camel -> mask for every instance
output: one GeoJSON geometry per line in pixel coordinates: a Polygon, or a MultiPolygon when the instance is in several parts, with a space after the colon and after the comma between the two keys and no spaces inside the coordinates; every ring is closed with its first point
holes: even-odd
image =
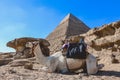
{"type": "Polygon", "coordinates": [[[42,51],[41,48],[41,44],[40,46],[39,42],[35,41],[36,42],[28,42],[26,43],[27,47],[29,47],[34,48],[34,52],[36,59],[39,63],[44,65],[45,67],[42,69],[44,70],[51,73],[57,71],[63,73],[65,73],[69,71],[70,70],[74,70],[84,68],[85,66],[84,64],[86,63],[87,74],[89,75],[92,74],[96,74],[100,68],[104,67],[102,66],[97,64],[97,60],[92,54],[88,54],[87,58],[85,59],[79,59],[67,58],[63,56],[61,51],[55,53],[49,56],[45,56],[42,51]]]}

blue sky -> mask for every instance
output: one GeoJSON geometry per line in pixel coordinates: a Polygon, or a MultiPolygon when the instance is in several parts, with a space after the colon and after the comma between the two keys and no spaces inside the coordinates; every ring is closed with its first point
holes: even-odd
{"type": "Polygon", "coordinates": [[[7,42],[16,38],[23,37],[27,37],[44,38],[52,31],[55,29],[55,28],[65,16],[69,13],[71,13],[77,17],[81,20],[87,25],[91,28],[92,28],[104,25],[102,24],[107,24],[112,22],[120,20],[120,0],[0,0],[0,41],[0,52],[2,52],[15,51],[11,48],[6,47],[6,44],[7,42]]]}

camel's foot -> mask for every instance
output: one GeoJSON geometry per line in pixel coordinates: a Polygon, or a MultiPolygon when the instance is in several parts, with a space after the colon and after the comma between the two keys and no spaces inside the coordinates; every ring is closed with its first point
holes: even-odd
{"type": "Polygon", "coordinates": [[[48,69],[48,67],[42,67],[42,70],[46,72],[48,69]]]}
{"type": "Polygon", "coordinates": [[[71,72],[67,71],[62,71],[59,73],[64,74],[69,74],[71,72]]]}
{"type": "Polygon", "coordinates": [[[42,69],[44,72],[53,73],[54,71],[53,70],[48,68],[49,67],[42,67],[42,69]]]}
{"type": "Polygon", "coordinates": [[[62,74],[69,74],[70,72],[66,69],[64,69],[59,72],[62,74]]]}
{"type": "Polygon", "coordinates": [[[102,69],[104,66],[104,64],[99,64],[98,67],[98,69],[102,69]]]}

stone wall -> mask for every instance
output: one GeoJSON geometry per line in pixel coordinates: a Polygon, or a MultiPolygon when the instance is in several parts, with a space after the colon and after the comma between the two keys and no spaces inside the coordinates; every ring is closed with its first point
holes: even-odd
{"type": "Polygon", "coordinates": [[[107,62],[108,61],[109,63],[111,55],[115,55],[115,56],[120,62],[120,21],[116,22],[114,22],[110,24],[104,25],[102,27],[96,28],[93,29],[84,34],[83,34],[79,36],[83,36],[85,37],[85,41],[88,45],[88,50],[91,54],[92,53],[97,56],[101,57],[103,59],[108,58],[107,62]]]}

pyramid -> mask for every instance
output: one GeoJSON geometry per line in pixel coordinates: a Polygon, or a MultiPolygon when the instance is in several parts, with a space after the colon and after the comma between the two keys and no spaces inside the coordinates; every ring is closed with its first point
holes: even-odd
{"type": "Polygon", "coordinates": [[[46,38],[50,43],[51,44],[50,49],[52,52],[60,50],[61,46],[61,40],[64,40],[70,37],[71,36],[77,35],[87,32],[90,28],[86,25],[80,20],[78,18],[71,14],[68,14],[60,23],[55,29],[54,31],[49,34],[46,38]]]}

